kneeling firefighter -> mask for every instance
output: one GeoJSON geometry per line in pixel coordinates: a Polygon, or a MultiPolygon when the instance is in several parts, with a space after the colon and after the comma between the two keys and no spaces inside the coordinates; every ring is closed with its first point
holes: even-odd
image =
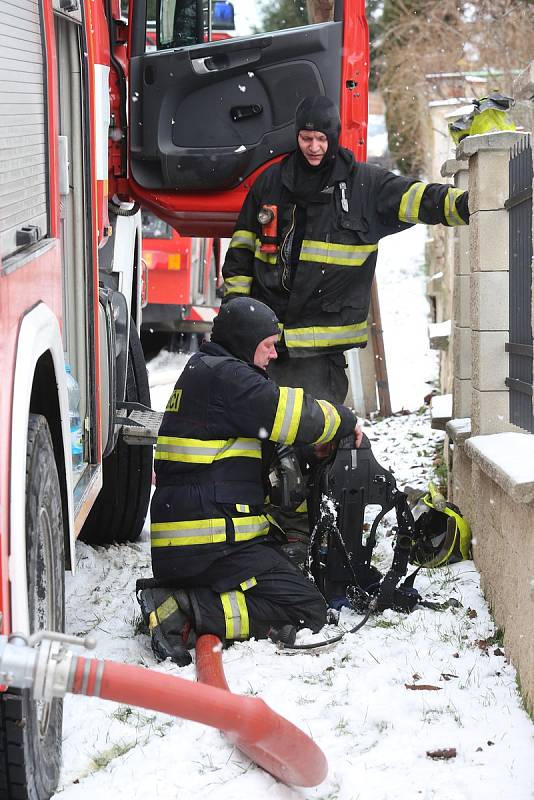
{"type": "Polygon", "coordinates": [[[211,632],[226,642],[271,636],[273,631],[308,628],[316,632],[326,623],[326,603],[317,588],[293,565],[281,548],[279,531],[265,511],[264,502],[269,489],[268,478],[271,461],[276,444],[323,444],[352,433],[357,448],[363,436],[354,414],[343,405],[313,398],[299,388],[280,387],[267,377],[266,368],[275,357],[280,325],[274,312],[261,301],[238,297],[222,307],[214,322],[211,339],[188,361],[169,400],[160,429],[155,454],[156,490],[151,503],[151,543],[153,579],[138,581],[137,596],[151,633],[153,652],[159,660],[169,657],[181,666],[191,662],[189,650],[198,635],[211,632]]]}

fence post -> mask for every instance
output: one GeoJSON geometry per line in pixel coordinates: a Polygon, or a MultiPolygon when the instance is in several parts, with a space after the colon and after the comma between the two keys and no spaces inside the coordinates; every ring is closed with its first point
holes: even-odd
{"type": "Polygon", "coordinates": [[[509,184],[508,170],[509,150],[523,135],[515,132],[497,132],[467,137],[458,146],[458,156],[469,160],[470,224],[469,228],[471,361],[472,371],[471,431],[473,435],[496,433],[518,429],[509,423],[508,392],[505,382],[508,363],[505,347],[509,337],[508,302],[509,240],[508,213],[505,208],[509,184]]]}
{"type": "MultiPolygon", "coordinates": [[[[470,290],[469,237],[469,229],[464,226],[458,226],[446,232],[454,237],[453,254],[454,263],[453,286],[452,319],[450,350],[452,353],[453,399],[453,410],[452,415],[454,419],[471,418],[471,338],[470,315],[471,298],[470,290]]],[[[444,162],[441,168],[441,176],[446,177],[453,177],[455,187],[463,190],[468,189],[468,162],[455,159],[451,159],[444,162]]]]}

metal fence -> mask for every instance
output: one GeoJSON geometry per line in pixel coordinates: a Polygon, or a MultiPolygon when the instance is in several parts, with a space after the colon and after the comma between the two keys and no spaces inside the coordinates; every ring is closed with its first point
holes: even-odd
{"type": "Polygon", "coordinates": [[[505,205],[509,212],[509,343],[505,345],[509,356],[509,377],[505,380],[509,390],[509,402],[510,422],[530,432],[534,432],[533,395],[533,345],[532,322],[532,258],[533,254],[532,239],[532,191],[533,171],[531,137],[527,135],[512,148],[509,166],[509,187],[510,195],[505,205]]]}

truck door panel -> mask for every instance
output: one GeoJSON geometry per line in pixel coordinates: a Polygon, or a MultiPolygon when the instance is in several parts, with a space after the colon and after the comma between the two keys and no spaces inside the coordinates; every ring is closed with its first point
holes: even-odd
{"type": "Polygon", "coordinates": [[[130,59],[130,130],[131,176],[144,189],[173,189],[181,192],[222,191],[234,188],[266,162],[295,148],[294,110],[301,99],[312,94],[326,95],[340,102],[343,23],[335,21],[239,39],[231,39],[177,49],[143,53],[130,59]]]}

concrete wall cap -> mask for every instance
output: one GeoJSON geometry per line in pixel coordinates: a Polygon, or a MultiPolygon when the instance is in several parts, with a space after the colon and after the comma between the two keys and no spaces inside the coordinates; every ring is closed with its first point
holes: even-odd
{"type": "Polygon", "coordinates": [[[496,131],[491,133],[468,136],[459,143],[456,155],[458,159],[465,159],[481,151],[488,151],[509,150],[512,146],[526,135],[526,132],[508,131],[496,131]]]}
{"type": "Polygon", "coordinates": [[[453,443],[458,444],[463,444],[471,435],[471,418],[458,418],[449,420],[446,425],[446,432],[453,443]]]}
{"type": "Polygon", "coordinates": [[[465,443],[466,454],[497,484],[517,503],[531,503],[534,499],[534,434],[508,432],[503,433],[475,436],[468,439],[465,443]]]}
{"type": "Polygon", "coordinates": [[[513,96],[518,99],[534,100],[534,62],[531,62],[516,78],[513,83],[513,96]]]}
{"type": "Polygon", "coordinates": [[[440,170],[441,177],[453,177],[459,172],[463,170],[467,170],[468,166],[466,162],[467,156],[461,161],[458,159],[449,159],[444,162],[443,163],[440,170]]]}

